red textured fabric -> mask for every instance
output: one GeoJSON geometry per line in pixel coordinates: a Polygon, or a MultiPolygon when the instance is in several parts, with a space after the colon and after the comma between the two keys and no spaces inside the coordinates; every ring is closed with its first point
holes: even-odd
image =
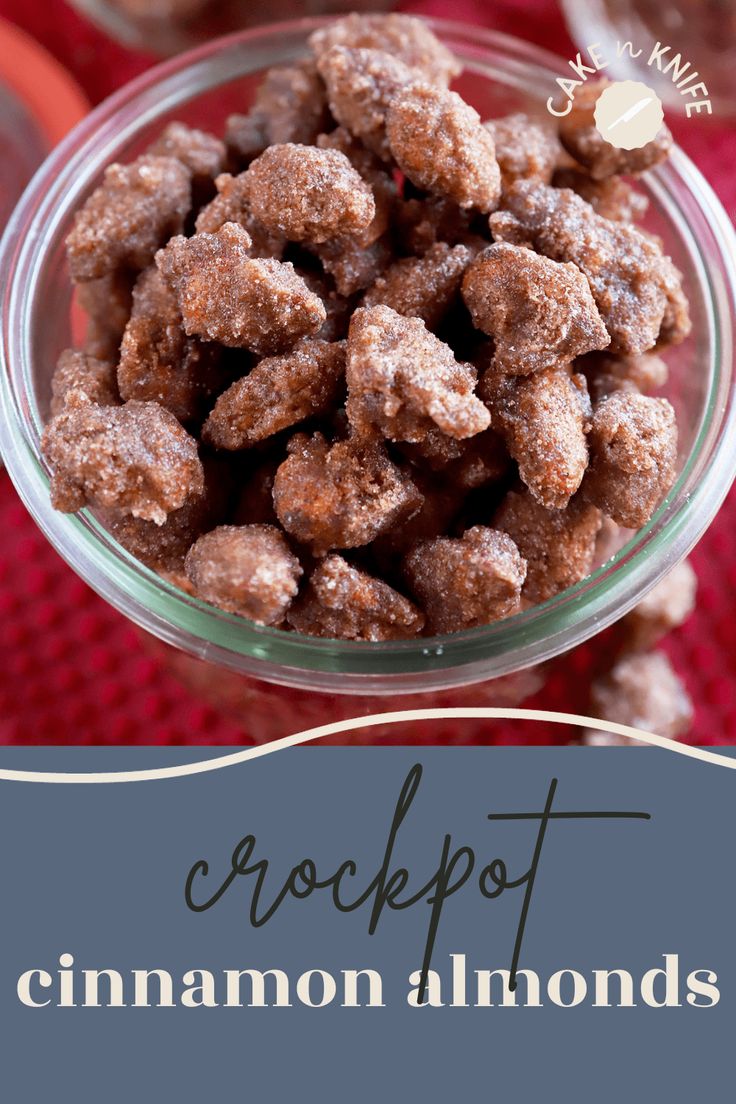
{"type": "MultiPolygon", "coordinates": [[[[219,714],[192,695],[146,650],[135,630],[77,578],[48,545],[20,503],[5,471],[0,476],[0,623],[3,643],[0,676],[0,742],[7,744],[229,744],[250,742],[248,730],[219,714]]],[[[694,743],[730,743],[736,741],[736,492],[732,491],[720,514],[692,557],[700,582],[698,608],[685,629],[671,635],[665,647],[688,686],[697,708],[690,739],[694,743]]],[[[74,75],[94,103],[143,70],[153,60],[127,52],[94,29],[61,0],[0,0],[0,15],[28,29],[74,75]]],[[[434,0],[404,4],[406,10],[473,21],[527,38],[567,57],[572,47],[555,4],[547,0],[434,0]]],[[[736,176],[733,172],[736,130],[714,123],[700,127],[693,122],[676,128],[678,140],[710,179],[732,218],[736,210],[736,176]]],[[[577,650],[554,670],[545,688],[528,705],[551,710],[585,711],[585,685],[595,668],[606,660],[605,634],[577,650]]],[[[539,742],[549,737],[566,744],[572,734],[564,728],[550,733],[539,726],[498,723],[484,735],[500,743],[539,742]]],[[[452,738],[446,727],[440,739],[452,738]]],[[[301,727],[296,709],[294,729],[301,727]]],[[[465,738],[462,726],[455,738],[465,738]]]]}

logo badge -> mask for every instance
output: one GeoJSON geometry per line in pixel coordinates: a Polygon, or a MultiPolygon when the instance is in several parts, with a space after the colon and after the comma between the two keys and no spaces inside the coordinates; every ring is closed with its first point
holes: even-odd
{"type": "Polygon", "coordinates": [[[644,83],[629,80],[612,83],[603,90],[596,103],[594,114],[597,129],[606,142],[618,148],[629,150],[643,147],[655,138],[663,123],[663,110],[661,102],[655,91],[644,83]]]}

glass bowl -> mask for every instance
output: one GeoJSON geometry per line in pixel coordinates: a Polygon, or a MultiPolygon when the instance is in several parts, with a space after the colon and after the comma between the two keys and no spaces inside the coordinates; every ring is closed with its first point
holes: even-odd
{"type": "Polygon", "coordinates": [[[179,53],[222,35],[289,18],[328,15],[351,11],[382,11],[394,6],[393,0],[71,0],[72,4],[85,16],[117,41],[131,48],[167,56],[179,53]]]}
{"type": "MultiPolygon", "coordinates": [[[[46,162],[23,198],[6,233],[0,255],[1,318],[0,439],[10,475],[28,509],[55,548],[92,588],[148,633],[181,651],[176,668],[212,698],[225,697],[249,711],[287,711],[291,719],[258,726],[258,736],[305,728],[301,718],[314,706],[309,719],[356,712],[405,704],[516,703],[539,684],[528,670],[568,651],[622,616],[692,548],[716,513],[736,473],[732,329],[736,281],[734,232],[714,193],[692,163],[676,148],[669,163],[648,174],[641,185],[651,198],[647,228],[660,235],[684,276],[694,322],[692,338],[669,355],[670,377],[667,393],[677,410],[680,428],[679,479],[651,521],[588,579],[540,606],[488,627],[430,639],[379,643],[361,643],[316,639],[255,626],[190,597],[165,582],[119,547],[87,510],[70,517],[50,508],[47,469],[38,449],[49,397],[49,379],[58,355],[73,339],[72,293],[63,245],[74,215],[111,161],[135,158],[172,117],[217,130],[231,111],[245,109],[262,70],[304,54],[308,35],[322,20],[303,20],[257,29],[209,44],[146,73],[94,111],[46,162]],[[296,688],[286,698],[274,685],[296,688]]],[[[454,22],[432,21],[433,29],[466,65],[455,87],[486,116],[518,110],[541,112],[560,70],[559,59],[511,37],[454,22]]]]}

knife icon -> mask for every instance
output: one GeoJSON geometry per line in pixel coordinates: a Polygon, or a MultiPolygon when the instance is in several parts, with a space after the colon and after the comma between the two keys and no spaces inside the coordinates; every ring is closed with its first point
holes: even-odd
{"type": "Polygon", "coordinates": [[[629,108],[609,125],[607,129],[609,131],[613,129],[620,124],[628,122],[636,116],[653,101],[654,96],[649,96],[641,98],[637,101],[629,108]]]}

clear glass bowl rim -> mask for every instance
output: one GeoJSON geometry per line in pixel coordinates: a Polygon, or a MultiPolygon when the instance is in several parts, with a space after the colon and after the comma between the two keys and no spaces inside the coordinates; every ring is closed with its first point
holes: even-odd
{"type": "MultiPolygon", "coordinates": [[[[8,471],[24,503],[54,548],[91,587],[131,620],[159,638],[194,655],[265,681],[334,693],[384,695],[435,690],[508,675],[566,652],[622,616],[690,550],[713,519],[736,474],[736,410],[734,404],[732,326],[736,296],[736,234],[716,195],[689,159],[677,148],[669,164],[649,175],[648,182],[659,202],[677,212],[697,252],[701,281],[707,289],[714,363],[701,426],[695,444],[675,487],[653,519],[609,562],[584,581],[546,603],[491,626],[431,639],[378,643],[323,640],[252,625],[187,596],[143,566],[116,544],[87,511],[71,516],[54,512],[48,497],[48,471],[38,449],[40,423],[30,395],[31,337],[27,321],[47,241],[110,158],[110,149],[157,116],[228,79],[282,59],[274,56],[330,20],[321,18],[266,25],[217,40],[154,67],[109,98],[77,126],[41,167],[16,209],[0,246],[0,444],[8,471]],[[252,65],[259,48],[268,57],[252,65]]],[[[565,62],[546,51],[504,34],[453,21],[433,19],[427,22],[477,72],[495,65],[519,88],[548,79],[549,87],[565,62]]]]}

